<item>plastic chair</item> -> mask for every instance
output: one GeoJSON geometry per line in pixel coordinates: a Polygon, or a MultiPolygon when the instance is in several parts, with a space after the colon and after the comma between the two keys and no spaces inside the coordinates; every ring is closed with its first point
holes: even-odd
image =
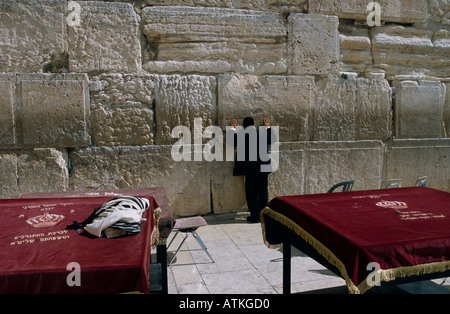
{"type": "Polygon", "coordinates": [[[418,178],[415,185],[418,186],[422,187],[426,187],[427,186],[427,182],[428,178],[427,176],[423,176],[423,177],[418,178]]]}
{"type": "Polygon", "coordinates": [[[352,190],[353,186],[355,181],[354,180],[350,180],[348,181],[344,181],[336,184],[329,189],[327,193],[331,193],[335,191],[338,188],[342,186],[342,192],[347,192],[352,190]]]}
{"type": "Polygon", "coordinates": [[[177,236],[181,232],[186,234],[184,238],[177,249],[175,254],[169,264],[169,266],[173,262],[181,247],[184,243],[190,234],[192,234],[199,244],[202,249],[206,253],[213,263],[215,262],[207,250],[205,245],[196,231],[199,227],[208,225],[204,218],[200,216],[195,216],[197,217],[193,217],[178,219],[176,219],[173,231],[177,231],[175,235],[170,242],[167,248],[169,248],[172,243],[177,236]]]}
{"type": "Polygon", "coordinates": [[[402,180],[400,179],[391,179],[387,180],[384,180],[381,185],[380,187],[381,189],[396,188],[400,188],[402,183],[402,180]]]}

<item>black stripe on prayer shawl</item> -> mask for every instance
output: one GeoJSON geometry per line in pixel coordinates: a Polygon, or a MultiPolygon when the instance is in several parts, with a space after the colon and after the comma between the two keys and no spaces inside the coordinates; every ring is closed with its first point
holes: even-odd
{"type": "MultiPolygon", "coordinates": [[[[97,217],[102,216],[108,216],[109,213],[113,212],[118,205],[120,205],[125,208],[145,211],[149,205],[147,199],[140,198],[131,196],[121,196],[110,200],[94,210],[92,214],[84,221],[81,223],[76,222],[78,221],[73,221],[73,224],[66,227],[68,229],[74,229],[78,231],[85,227],[88,224],[92,223],[97,217]],[[124,202],[129,204],[120,204],[124,202]]],[[[110,227],[121,229],[129,229],[126,231],[136,233],[140,232],[139,222],[132,225],[122,221],[118,221],[110,227]]]]}

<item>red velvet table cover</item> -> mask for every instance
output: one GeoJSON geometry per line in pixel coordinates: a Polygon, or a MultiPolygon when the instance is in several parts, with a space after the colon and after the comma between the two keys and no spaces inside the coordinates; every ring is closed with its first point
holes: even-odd
{"type": "Polygon", "coordinates": [[[275,197],[262,212],[262,226],[266,244],[271,245],[271,230],[264,228],[264,217],[269,216],[293,230],[313,247],[330,262],[339,269],[350,291],[356,293],[364,292],[371,287],[366,280],[368,275],[376,268],[368,268],[368,264],[372,262],[379,263],[381,281],[389,281],[396,278],[450,270],[450,193],[429,188],[417,187],[391,189],[275,197]]]}
{"type": "Polygon", "coordinates": [[[83,222],[96,208],[115,197],[70,198],[16,199],[0,199],[0,293],[117,293],[133,291],[149,293],[148,280],[152,234],[157,222],[153,212],[159,207],[152,197],[141,195],[150,200],[150,205],[142,217],[148,220],[141,223],[141,232],[136,235],[112,239],[98,238],[85,231],[78,233],[74,230],[65,230],[65,227],[74,221],[83,222]],[[67,279],[74,269],[67,265],[74,262],[80,266],[80,286],[68,286],[67,279]],[[63,216],[63,220],[52,226],[40,226],[35,218],[43,215],[54,218],[55,223],[63,216]]]}

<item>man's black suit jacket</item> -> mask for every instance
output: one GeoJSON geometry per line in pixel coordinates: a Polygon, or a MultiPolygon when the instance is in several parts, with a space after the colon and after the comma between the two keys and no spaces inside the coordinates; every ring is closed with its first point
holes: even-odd
{"type": "Polygon", "coordinates": [[[269,150],[269,145],[276,141],[276,137],[271,128],[267,127],[265,131],[262,127],[259,131],[254,126],[250,126],[243,130],[234,133],[234,145],[237,149],[233,175],[234,176],[257,174],[263,172],[271,172],[270,168],[271,162],[268,152],[269,150]],[[260,138],[261,136],[260,131],[266,132],[265,140],[263,135],[260,143],[260,138]],[[244,153],[243,155],[241,149],[245,149],[244,153]],[[262,172],[262,165],[267,165],[263,168],[262,172]]]}

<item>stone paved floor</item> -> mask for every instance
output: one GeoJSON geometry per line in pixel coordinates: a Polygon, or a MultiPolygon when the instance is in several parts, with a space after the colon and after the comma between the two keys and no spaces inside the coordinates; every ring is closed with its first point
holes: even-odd
{"type": "MultiPolygon", "coordinates": [[[[169,294],[271,294],[282,293],[282,249],[268,249],[263,242],[260,224],[250,224],[246,222],[244,213],[230,216],[224,215],[225,219],[218,216],[205,217],[208,222],[208,226],[201,227],[197,231],[215,262],[211,261],[192,236],[188,237],[173,263],[168,267],[168,282],[169,294]]],[[[298,250],[292,247],[292,293],[304,292],[337,287],[334,291],[340,293],[346,293],[345,281],[340,278],[298,250]]],[[[168,258],[170,262],[183,237],[181,232],[168,249],[168,258]]],[[[434,280],[441,286],[448,288],[450,293],[450,277],[441,285],[443,279],[434,280]]],[[[175,233],[172,233],[167,244],[171,240],[175,233]]]]}
{"type": "MultiPolygon", "coordinates": [[[[243,216],[241,220],[210,222],[208,226],[201,227],[197,231],[215,262],[211,261],[192,236],[187,239],[168,271],[169,281],[169,293],[209,293],[213,294],[224,293],[264,294],[281,293],[282,289],[282,250],[267,248],[263,242],[260,224],[248,224],[243,216]]],[[[293,277],[293,292],[331,286],[343,285],[344,281],[298,251],[293,251],[292,269],[293,277]]],[[[168,250],[168,256],[170,260],[183,237],[181,232],[168,250]]]]}

